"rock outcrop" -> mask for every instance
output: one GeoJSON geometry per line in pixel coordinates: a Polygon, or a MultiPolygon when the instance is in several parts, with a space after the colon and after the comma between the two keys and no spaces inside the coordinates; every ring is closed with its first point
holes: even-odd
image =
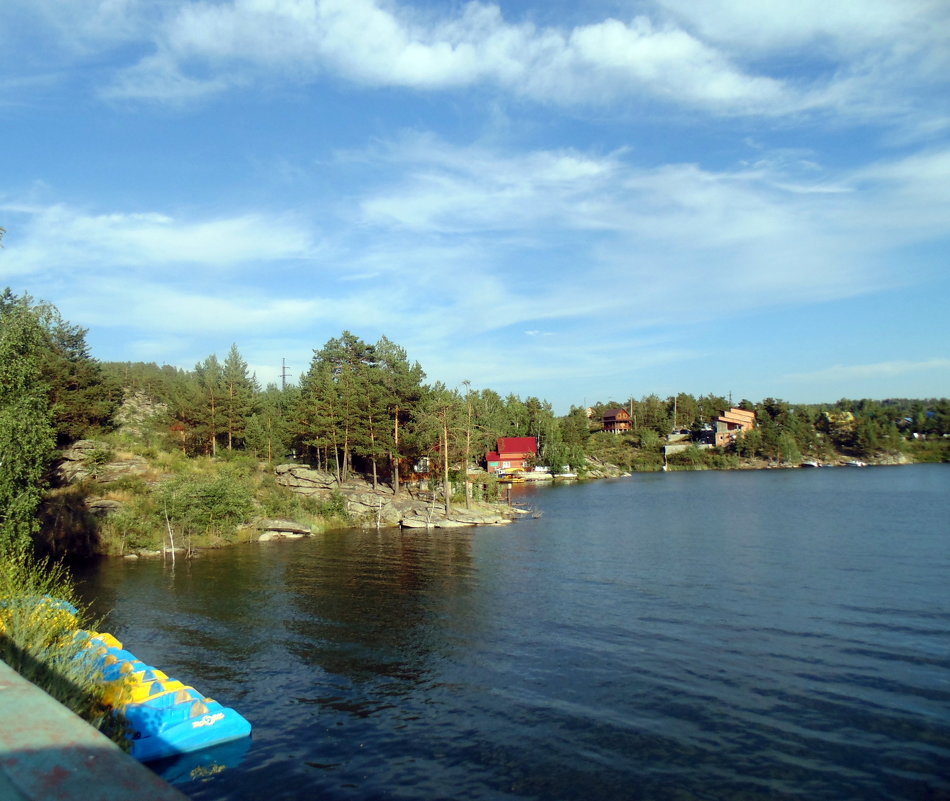
{"type": "Polygon", "coordinates": [[[601,460],[595,457],[587,456],[587,465],[586,478],[594,479],[601,478],[612,478],[631,475],[617,466],[601,460]]]}
{"type": "Polygon", "coordinates": [[[282,519],[262,519],[256,527],[262,531],[258,538],[259,541],[268,541],[277,539],[296,538],[300,538],[312,535],[312,530],[299,524],[295,521],[282,519]]]}
{"type": "Polygon", "coordinates": [[[368,482],[361,479],[351,479],[341,483],[330,473],[299,465],[286,464],[275,467],[276,482],[296,493],[328,501],[336,495],[342,499],[348,514],[361,525],[388,527],[399,526],[409,528],[442,528],[484,525],[502,525],[510,522],[517,513],[502,503],[473,503],[469,509],[458,503],[447,515],[441,500],[428,497],[405,495],[397,499],[389,485],[379,485],[375,488],[368,482]]]}
{"type": "Polygon", "coordinates": [[[64,483],[73,483],[89,478],[95,478],[98,482],[105,483],[116,481],[127,476],[142,475],[149,471],[148,461],[138,456],[127,456],[117,459],[111,447],[106,443],[94,440],[78,440],[62,453],[57,472],[64,483]]]}

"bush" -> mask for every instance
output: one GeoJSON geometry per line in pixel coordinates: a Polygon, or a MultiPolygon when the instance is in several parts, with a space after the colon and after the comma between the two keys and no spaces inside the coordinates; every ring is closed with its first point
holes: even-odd
{"type": "Polygon", "coordinates": [[[75,594],[62,566],[45,560],[37,560],[26,551],[6,551],[0,561],[0,658],[25,678],[95,727],[108,733],[120,744],[125,743],[121,731],[113,731],[113,716],[104,701],[106,689],[102,683],[100,670],[82,657],[87,641],[75,636],[85,613],[75,609],[75,594]]]}
{"type": "Polygon", "coordinates": [[[125,505],[120,510],[109,515],[102,524],[102,539],[109,552],[121,554],[143,550],[158,550],[163,546],[164,526],[157,513],[154,501],[149,498],[142,498],[125,505]]]}
{"type": "Polygon", "coordinates": [[[88,453],[83,460],[84,467],[88,470],[89,474],[94,478],[98,477],[101,472],[103,467],[113,459],[114,451],[109,447],[97,447],[88,453]]]}
{"type": "Polygon", "coordinates": [[[343,522],[350,522],[350,516],[346,504],[346,500],[342,493],[334,491],[328,499],[319,504],[318,513],[322,518],[333,519],[343,522]]]}
{"type": "Polygon", "coordinates": [[[168,481],[160,488],[158,500],[161,513],[184,532],[186,536],[209,535],[231,540],[234,536],[238,525],[249,520],[254,507],[252,494],[246,483],[226,474],[216,475],[187,475],[168,481]]]}

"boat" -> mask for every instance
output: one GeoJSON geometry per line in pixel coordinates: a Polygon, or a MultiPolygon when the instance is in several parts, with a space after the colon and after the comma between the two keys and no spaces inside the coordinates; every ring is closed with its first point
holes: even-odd
{"type": "Polygon", "coordinates": [[[75,635],[88,641],[82,656],[101,669],[101,682],[106,686],[105,699],[117,716],[124,719],[130,730],[130,754],[142,763],[190,753],[247,737],[251,734],[252,725],[235,710],[205,696],[192,687],[141,661],[111,634],[81,631],[75,635]]]}
{"type": "MultiPolygon", "coordinates": [[[[104,689],[103,701],[128,729],[131,755],[143,763],[190,753],[250,736],[252,726],[238,711],[225,706],[140,660],[110,633],[83,630],[78,627],[78,610],[70,602],[45,596],[32,599],[23,599],[15,603],[30,607],[30,613],[58,619],[65,636],[76,646],[72,658],[88,664],[104,689]]],[[[9,604],[2,602],[0,608],[9,604]]]]}
{"type": "Polygon", "coordinates": [[[518,483],[525,483],[526,480],[522,471],[516,471],[504,472],[500,471],[496,473],[497,479],[500,483],[509,483],[513,484],[518,483]]]}
{"type": "Polygon", "coordinates": [[[864,462],[859,460],[848,460],[845,464],[850,467],[865,467],[868,465],[864,462]]]}
{"type": "Polygon", "coordinates": [[[801,462],[800,467],[805,468],[817,468],[821,466],[819,462],[814,460],[807,460],[801,462]]]}

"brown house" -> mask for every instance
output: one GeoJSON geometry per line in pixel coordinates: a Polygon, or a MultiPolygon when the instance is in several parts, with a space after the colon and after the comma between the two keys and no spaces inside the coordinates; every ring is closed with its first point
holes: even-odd
{"type": "Polygon", "coordinates": [[[755,413],[734,407],[723,412],[715,421],[715,446],[724,447],[734,442],[740,432],[753,430],[755,426],[755,413]]]}
{"type": "Polygon", "coordinates": [[[632,430],[631,416],[627,409],[621,407],[605,412],[603,418],[603,430],[607,432],[616,433],[621,433],[632,430]]]}

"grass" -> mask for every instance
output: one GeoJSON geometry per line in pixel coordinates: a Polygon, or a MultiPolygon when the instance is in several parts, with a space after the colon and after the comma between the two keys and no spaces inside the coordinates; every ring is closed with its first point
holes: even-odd
{"type": "Polygon", "coordinates": [[[83,611],[77,610],[75,593],[63,567],[47,560],[38,560],[26,551],[6,549],[0,557],[0,658],[29,681],[121,745],[126,739],[104,698],[106,691],[99,668],[82,658],[86,651],[87,639],[76,635],[82,624],[90,625],[83,611]]]}

